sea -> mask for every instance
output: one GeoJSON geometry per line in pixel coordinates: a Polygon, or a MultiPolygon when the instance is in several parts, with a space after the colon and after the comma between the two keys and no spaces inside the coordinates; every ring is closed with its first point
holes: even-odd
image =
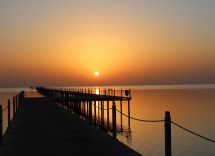
{"type": "MultiPolygon", "coordinates": [[[[189,130],[214,141],[215,139],[215,84],[203,84],[201,85],[150,85],[116,86],[85,86],[87,87],[79,86],[74,87],[68,86],[59,88],[91,88],[103,90],[109,88],[116,89],[116,95],[120,95],[122,90],[131,89],[130,114],[130,119],[126,116],[128,113],[128,102],[123,100],[122,107],[122,111],[124,114],[121,122],[121,117],[120,113],[117,113],[117,122],[118,128],[117,135],[117,139],[131,148],[145,156],[165,156],[164,122],[148,122],[133,120],[132,118],[144,120],[164,120],[165,112],[169,111],[173,122],[189,130]]],[[[177,156],[215,156],[215,143],[195,135],[171,123],[172,133],[172,155],[177,156]]],[[[12,100],[12,97],[22,90],[24,90],[29,93],[34,92],[27,88],[0,88],[0,103],[4,109],[7,105],[8,99],[12,100]]],[[[7,124],[7,114],[6,110],[3,114],[3,126],[5,131],[7,124]]],[[[117,109],[120,110],[120,103],[116,102],[117,109]]],[[[111,135],[108,131],[107,133],[111,135]]],[[[106,123],[106,116],[105,121],[106,123]]]]}

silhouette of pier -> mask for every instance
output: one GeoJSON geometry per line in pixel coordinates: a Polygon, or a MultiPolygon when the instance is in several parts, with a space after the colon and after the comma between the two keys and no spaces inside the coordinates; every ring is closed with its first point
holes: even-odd
{"type": "MultiPolygon", "coordinates": [[[[89,101],[85,103],[87,115],[87,119],[91,121],[93,115],[89,113],[93,111],[90,101],[113,101],[112,113],[112,117],[114,117],[114,100],[130,100],[131,97],[120,97],[109,95],[96,95],[92,93],[84,93],[72,91],[66,91],[41,88],[37,88],[39,92],[47,96],[33,97],[24,97],[23,91],[14,105],[16,109],[14,113],[12,121],[8,121],[10,126],[6,131],[4,135],[1,139],[0,148],[0,155],[9,156],[16,155],[29,155],[33,156],[44,155],[57,155],[55,156],[64,155],[112,155],[112,156],[117,155],[127,156],[140,155],[140,154],[126,146],[100,129],[94,126],[92,122],[87,122],[81,119],[78,114],[84,111],[80,109],[84,106],[82,101],[89,101]],[[67,109],[56,103],[64,103],[67,109]],[[68,110],[72,110],[77,113],[72,113],[68,110]]],[[[116,130],[116,124],[113,120],[112,128],[116,130]]],[[[4,110],[1,107],[1,114],[4,110]]],[[[10,109],[6,108],[10,113],[10,109]]]]}

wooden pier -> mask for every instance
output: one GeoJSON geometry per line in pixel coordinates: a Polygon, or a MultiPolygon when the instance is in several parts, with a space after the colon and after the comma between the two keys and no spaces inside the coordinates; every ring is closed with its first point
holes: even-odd
{"type": "Polygon", "coordinates": [[[119,95],[116,94],[116,90],[112,89],[102,89],[102,91],[98,90],[93,92],[93,89],[82,89],[84,88],[78,89],[56,89],[50,88],[38,87],[37,90],[42,94],[51,98],[56,102],[63,106],[70,112],[76,113],[77,114],[89,120],[91,121],[89,122],[94,122],[94,124],[104,129],[105,128],[111,130],[114,138],[116,138],[117,132],[117,127],[121,127],[120,128],[121,133],[123,131],[122,118],[122,113],[119,115],[121,116],[120,125],[121,126],[117,126],[116,119],[116,106],[115,102],[118,101],[120,102],[120,111],[122,112],[122,102],[125,101],[127,102],[128,110],[128,129],[130,132],[130,106],[131,94],[131,90],[119,90],[119,95]],[[106,126],[104,122],[104,121],[106,117],[107,121],[106,126]],[[125,96],[123,96],[123,91],[125,94],[125,96]],[[112,122],[110,125],[110,118],[112,122]],[[103,112],[107,111],[107,113],[106,114],[103,112]],[[98,118],[98,123],[97,121],[98,118]]]}
{"type": "MultiPolygon", "coordinates": [[[[9,156],[19,156],[29,155],[33,156],[44,155],[51,155],[55,156],[64,155],[90,155],[97,156],[103,155],[112,156],[117,155],[127,156],[140,155],[140,154],[131,149],[109,135],[102,130],[94,126],[93,122],[83,120],[76,114],[69,111],[57,104],[53,100],[61,103],[59,93],[63,95],[62,91],[51,91],[48,89],[37,88],[42,94],[51,94],[44,97],[28,97],[20,103],[14,119],[11,122],[9,127],[1,140],[0,147],[0,155],[9,156]]],[[[64,99],[63,99],[66,104],[70,103],[69,109],[78,112],[78,108],[81,100],[87,100],[86,98],[88,95],[90,101],[101,100],[99,101],[106,100],[110,101],[119,100],[129,100],[130,97],[126,98],[110,96],[95,95],[91,93],[86,96],[85,93],[79,93],[72,91],[64,92],[64,99]],[[79,97],[78,100],[73,97],[79,97]],[[65,94],[69,92],[69,96],[65,94]]],[[[88,114],[90,114],[90,105],[88,102],[88,114]]],[[[117,123],[113,123],[113,129],[116,124],[117,123]]]]}

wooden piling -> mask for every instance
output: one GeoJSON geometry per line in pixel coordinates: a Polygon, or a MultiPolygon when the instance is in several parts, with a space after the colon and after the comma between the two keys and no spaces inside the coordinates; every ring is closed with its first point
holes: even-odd
{"type": "Polygon", "coordinates": [[[15,118],[15,97],[13,97],[13,118],[15,118]]]}
{"type": "Polygon", "coordinates": [[[116,106],[114,101],[113,100],[112,111],[112,128],[113,134],[113,138],[116,139],[116,106]]]}
{"type": "Polygon", "coordinates": [[[102,100],[101,103],[101,126],[104,127],[104,104],[102,100]]]}
{"type": "Polygon", "coordinates": [[[10,100],[8,100],[8,106],[7,104],[8,108],[8,127],[10,127],[10,122],[11,124],[10,120],[11,122],[10,109],[10,100]]]}
{"type": "Polygon", "coordinates": [[[89,120],[92,121],[92,101],[89,101],[89,120]]]}
{"type": "Polygon", "coordinates": [[[96,126],[96,119],[97,121],[96,117],[97,119],[96,112],[96,101],[94,101],[94,123],[96,126]]]}
{"type": "Polygon", "coordinates": [[[165,113],[165,156],[171,156],[171,118],[170,113],[171,112],[167,111],[165,113]]]}
{"type": "Polygon", "coordinates": [[[109,129],[109,101],[107,101],[107,126],[109,129]]]}
{"type": "Polygon", "coordinates": [[[17,94],[16,99],[16,108],[15,106],[16,109],[16,113],[18,109],[19,96],[17,94]]]}
{"type": "Polygon", "coordinates": [[[121,133],[123,131],[122,120],[122,100],[120,100],[120,113],[121,111],[120,116],[120,121],[121,133]]]}
{"type": "Polygon", "coordinates": [[[130,100],[128,100],[128,128],[130,131],[130,100]]]}
{"type": "Polygon", "coordinates": [[[2,105],[0,105],[0,140],[2,140],[3,132],[3,111],[2,113],[3,109],[2,111],[2,105]]]}

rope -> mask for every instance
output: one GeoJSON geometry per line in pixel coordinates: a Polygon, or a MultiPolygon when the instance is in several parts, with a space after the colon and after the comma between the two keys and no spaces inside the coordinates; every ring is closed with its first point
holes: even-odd
{"type": "Polygon", "coordinates": [[[137,121],[148,122],[163,122],[165,120],[145,120],[132,117],[129,116],[116,109],[116,111],[129,118],[137,121]]]}
{"type": "Polygon", "coordinates": [[[209,138],[205,137],[190,130],[189,130],[186,128],[172,121],[170,122],[172,123],[178,127],[192,134],[204,139],[209,141],[215,143],[215,141],[209,138]]]}

